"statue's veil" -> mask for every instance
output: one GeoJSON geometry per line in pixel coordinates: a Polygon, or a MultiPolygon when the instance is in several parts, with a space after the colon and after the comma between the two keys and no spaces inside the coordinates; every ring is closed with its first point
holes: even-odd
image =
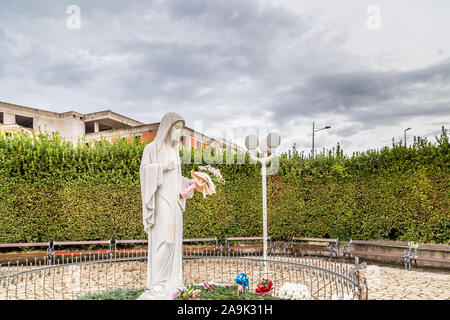
{"type": "Polygon", "coordinates": [[[179,114],[172,112],[164,115],[161,121],[155,138],[153,142],[156,144],[157,151],[159,152],[163,144],[165,139],[171,128],[175,123],[179,121],[183,122],[183,127],[185,123],[185,121],[179,114]]]}

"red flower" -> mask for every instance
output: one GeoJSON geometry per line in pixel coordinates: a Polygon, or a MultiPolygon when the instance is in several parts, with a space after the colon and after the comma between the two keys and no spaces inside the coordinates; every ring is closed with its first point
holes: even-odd
{"type": "Polygon", "coordinates": [[[259,284],[258,284],[256,289],[255,291],[262,296],[269,295],[271,290],[273,289],[273,283],[271,280],[267,279],[263,279],[263,281],[259,284]]]}

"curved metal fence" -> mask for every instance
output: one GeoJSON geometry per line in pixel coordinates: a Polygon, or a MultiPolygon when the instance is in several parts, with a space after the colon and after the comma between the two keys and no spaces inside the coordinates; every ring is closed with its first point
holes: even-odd
{"type": "MultiPolygon", "coordinates": [[[[147,254],[140,252],[135,254],[115,255],[72,256],[56,261],[51,265],[46,265],[39,262],[9,265],[0,269],[0,300],[69,300],[77,299],[89,293],[102,293],[119,289],[143,289],[146,283],[147,261],[147,254]]],[[[365,283],[361,279],[358,269],[341,263],[314,259],[291,257],[274,257],[264,260],[257,256],[236,256],[206,255],[183,255],[183,270],[185,283],[191,283],[200,284],[204,282],[225,283],[233,284],[235,276],[241,273],[246,273],[249,279],[250,290],[254,290],[259,282],[264,278],[270,278],[274,284],[272,295],[277,296],[282,285],[289,282],[304,284],[308,289],[312,300],[323,300],[341,298],[345,295],[351,295],[358,299],[364,298],[360,293],[366,291],[365,283]]]]}

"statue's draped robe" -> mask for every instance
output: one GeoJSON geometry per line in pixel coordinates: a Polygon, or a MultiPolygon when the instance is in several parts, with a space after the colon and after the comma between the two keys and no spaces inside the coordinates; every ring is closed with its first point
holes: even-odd
{"type": "Polygon", "coordinates": [[[181,166],[178,147],[174,148],[163,142],[158,149],[158,145],[155,141],[145,146],[141,163],[140,172],[144,229],[148,236],[149,241],[148,254],[149,253],[146,289],[150,295],[156,295],[160,298],[171,294],[184,287],[182,267],[183,212],[185,208],[186,198],[192,198],[193,192],[183,199],[179,195],[180,191],[188,187],[192,180],[181,176],[181,166]],[[176,161],[176,168],[164,172],[163,164],[170,161],[176,161]]]}

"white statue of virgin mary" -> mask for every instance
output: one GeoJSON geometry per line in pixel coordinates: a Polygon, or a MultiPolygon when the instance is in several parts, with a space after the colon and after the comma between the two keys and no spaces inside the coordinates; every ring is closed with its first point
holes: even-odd
{"type": "Polygon", "coordinates": [[[171,294],[184,287],[182,267],[183,213],[185,209],[186,198],[192,198],[194,190],[185,197],[181,197],[180,192],[192,184],[193,180],[183,177],[181,173],[181,164],[179,154],[179,143],[184,125],[184,119],[176,113],[167,113],[162,119],[155,139],[144,148],[140,169],[140,178],[142,198],[143,221],[144,229],[148,236],[148,262],[146,288],[145,292],[140,296],[138,300],[160,300],[167,299],[171,294]]]}

